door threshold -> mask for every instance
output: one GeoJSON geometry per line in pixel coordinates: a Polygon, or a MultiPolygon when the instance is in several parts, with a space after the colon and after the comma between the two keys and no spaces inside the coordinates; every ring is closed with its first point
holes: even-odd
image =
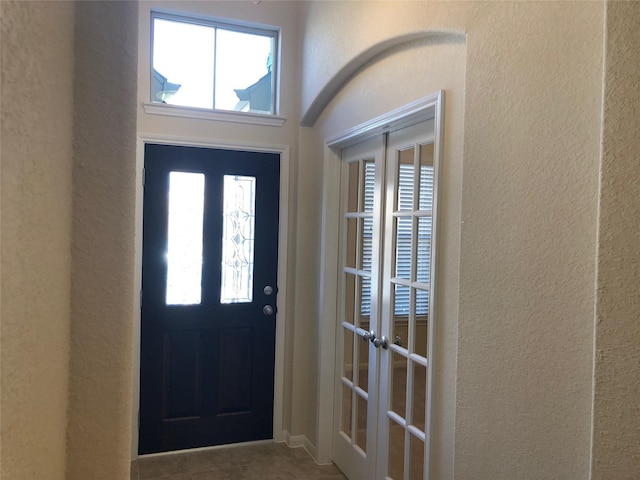
{"type": "Polygon", "coordinates": [[[208,451],[230,449],[248,446],[261,445],[272,443],[277,443],[272,439],[268,439],[264,440],[261,440],[219,445],[213,446],[200,447],[188,449],[175,450],[155,453],[138,455],[138,459],[152,458],[168,456],[179,454],[208,451]]]}

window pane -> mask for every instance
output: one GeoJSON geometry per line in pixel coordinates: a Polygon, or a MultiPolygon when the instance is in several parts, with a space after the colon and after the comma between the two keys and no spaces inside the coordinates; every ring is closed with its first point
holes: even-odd
{"type": "Polygon", "coordinates": [[[213,94],[215,29],[212,27],[156,18],[154,20],[152,90],[152,101],[178,105],[205,108],[213,108],[213,94]]]}
{"type": "Polygon", "coordinates": [[[225,110],[246,111],[268,113],[272,113],[272,86],[273,38],[268,36],[231,31],[218,28],[217,36],[215,94],[215,108],[225,110]]]}
{"type": "Polygon", "coordinates": [[[253,285],[254,241],[255,211],[255,177],[224,175],[224,181],[222,259],[221,303],[244,303],[252,301],[253,285]]]}
{"type": "Polygon", "coordinates": [[[202,173],[171,172],[169,176],[168,235],[166,305],[189,305],[201,303],[202,257],[203,245],[203,218],[205,177],[202,173]]]}

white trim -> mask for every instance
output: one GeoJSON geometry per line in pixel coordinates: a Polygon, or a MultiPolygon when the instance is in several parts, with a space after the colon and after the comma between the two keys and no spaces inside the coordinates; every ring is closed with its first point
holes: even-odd
{"type": "Polygon", "coordinates": [[[321,465],[325,464],[329,464],[332,462],[323,463],[319,463],[316,458],[316,448],[311,442],[306,435],[290,435],[288,431],[284,430],[283,434],[286,444],[291,448],[303,448],[314,460],[317,464],[321,465]]]}
{"type": "MultiPolygon", "coordinates": [[[[340,222],[339,194],[340,176],[340,150],[346,146],[358,143],[370,137],[398,130],[408,126],[435,118],[435,141],[437,149],[434,153],[434,160],[443,158],[443,124],[440,115],[444,108],[444,90],[435,93],[335,135],[325,140],[323,191],[322,245],[338,237],[338,229],[340,222]]],[[[332,460],[334,372],[336,363],[334,346],[336,341],[336,308],[338,296],[338,273],[337,253],[331,249],[323,249],[321,253],[320,309],[319,356],[317,412],[317,446],[318,460],[323,462],[332,460]]],[[[432,343],[429,350],[433,353],[434,331],[430,321],[430,336],[432,343]]],[[[432,407],[431,396],[428,397],[428,410],[430,414],[432,407]]],[[[433,362],[429,362],[429,375],[433,375],[433,362]]],[[[432,427],[432,423],[429,419],[428,432],[432,427]]],[[[429,443],[427,449],[433,446],[429,443]]]]}
{"type": "Polygon", "coordinates": [[[325,143],[330,149],[338,150],[352,144],[359,143],[367,138],[388,133],[434,118],[436,114],[435,107],[444,92],[440,91],[394,110],[326,139],[325,143]]]}
{"type": "Polygon", "coordinates": [[[179,106],[160,103],[142,103],[145,113],[149,114],[196,119],[228,122],[235,123],[267,126],[278,127],[282,127],[286,121],[285,117],[267,114],[263,114],[247,112],[225,111],[192,107],[179,106]]]}
{"type": "Polygon", "coordinates": [[[139,393],[140,379],[140,329],[141,319],[140,300],[142,260],[142,226],[144,147],[145,143],[153,143],[260,152],[280,154],[279,230],[278,251],[278,285],[276,334],[275,347],[273,441],[284,442],[283,426],[285,346],[285,333],[288,320],[287,313],[287,292],[289,208],[289,191],[290,147],[285,145],[276,145],[241,143],[228,143],[219,141],[158,134],[138,133],[136,168],[135,245],[134,302],[134,334],[132,436],[132,460],[138,459],[138,414],[140,403],[139,393]]]}

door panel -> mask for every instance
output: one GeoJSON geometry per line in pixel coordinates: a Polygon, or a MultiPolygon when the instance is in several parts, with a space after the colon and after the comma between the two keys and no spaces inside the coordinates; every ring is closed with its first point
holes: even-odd
{"type": "Polygon", "coordinates": [[[274,154],[148,144],[145,148],[145,178],[143,224],[143,247],[140,444],[140,454],[272,438],[274,353],[275,349],[276,293],[266,294],[264,288],[271,285],[276,292],[278,230],[279,156],[274,154]],[[268,305],[272,312],[262,311],[268,305]]]}
{"type": "Polygon", "coordinates": [[[434,150],[434,121],[430,120],[370,139],[342,151],[342,194],[343,218],[340,254],[341,264],[340,290],[343,296],[339,311],[336,413],[335,417],[339,423],[334,430],[334,462],[353,480],[426,480],[428,476],[430,385],[433,326],[434,233],[436,201],[437,173],[434,150]]]}
{"type": "Polygon", "coordinates": [[[397,480],[422,480],[427,478],[428,396],[429,333],[432,329],[433,307],[431,300],[433,289],[433,272],[432,253],[433,249],[434,187],[437,183],[433,159],[433,120],[388,134],[385,225],[392,225],[390,241],[385,244],[382,284],[381,331],[391,333],[388,349],[381,351],[380,366],[380,410],[378,420],[380,424],[379,447],[390,454],[379,457],[378,467],[379,477],[397,480]]]}
{"type": "Polygon", "coordinates": [[[378,277],[373,274],[378,271],[380,246],[376,240],[379,236],[381,191],[383,166],[382,159],[382,139],[374,139],[343,151],[343,179],[341,202],[344,211],[340,252],[342,274],[339,281],[342,292],[338,341],[339,360],[336,375],[336,387],[334,441],[334,461],[347,475],[351,480],[371,480],[374,471],[376,450],[376,434],[375,421],[377,405],[376,378],[377,372],[375,351],[369,339],[370,331],[377,329],[377,293],[378,277]]]}

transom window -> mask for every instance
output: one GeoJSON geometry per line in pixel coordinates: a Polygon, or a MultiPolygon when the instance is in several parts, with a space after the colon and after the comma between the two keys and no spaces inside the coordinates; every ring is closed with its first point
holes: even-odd
{"type": "Polygon", "coordinates": [[[152,44],[151,101],[187,107],[268,114],[274,115],[276,111],[276,75],[278,31],[188,17],[152,12],[152,44]]]}

